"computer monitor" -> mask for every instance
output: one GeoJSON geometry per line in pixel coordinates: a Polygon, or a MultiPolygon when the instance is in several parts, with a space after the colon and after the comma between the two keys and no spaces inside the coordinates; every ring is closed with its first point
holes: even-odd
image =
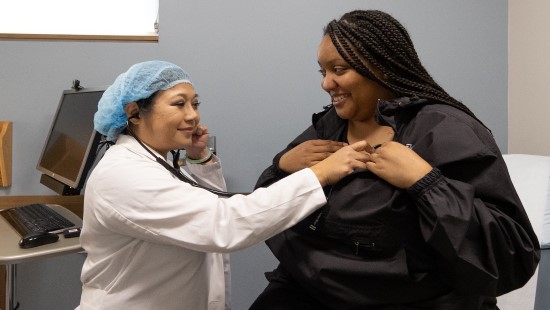
{"type": "Polygon", "coordinates": [[[88,173],[94,162],[101,135],[94,130],[93,118],[96,111],[98,102],[106,88],[78,88],[63,91],[58,107],[53,120],[36,168],[43,173],[40,182],[62,195],[78,195],[85,182],[88,173]]]}

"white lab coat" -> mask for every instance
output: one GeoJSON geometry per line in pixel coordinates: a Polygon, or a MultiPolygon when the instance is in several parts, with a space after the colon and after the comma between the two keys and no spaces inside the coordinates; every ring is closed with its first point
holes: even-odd
{"type": "MultiPolygon", "coordinates": [[[[230,198],[221,198],[205,190],[197,188],[179,180],[163,167],[131,137],[121,134],[116,144],[109,149],[90,175],[85,189],[83,227],[81,235],[81,244],[88,254],[83,266],[81,277],[83,288],[80,306],[76,309],[86,310],[95,309],[159,309],[220,310],[225,308],[228,279],[224,275],[223,254],[254,245],[295,224],[327,202],[322,189],[311,169],[304,169],[267,188],[258,190],[249,195],[237,195],[230,198]]],[[[189,165],[189,169],[197,182],[225,190],[225,185],[219,160],[214,157],[214,162],[207,165],[189,165]]]]}

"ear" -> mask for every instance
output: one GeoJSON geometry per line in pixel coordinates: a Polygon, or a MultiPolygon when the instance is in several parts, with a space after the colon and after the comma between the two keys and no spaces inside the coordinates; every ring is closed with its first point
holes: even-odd
{"type": "Polygon", "coordinates": [[[139,108],[136,102],[129,102],[124,108],[126,115],[128,120],[135,124],[136,123],[138,122],[139,116],[139,108]]]}

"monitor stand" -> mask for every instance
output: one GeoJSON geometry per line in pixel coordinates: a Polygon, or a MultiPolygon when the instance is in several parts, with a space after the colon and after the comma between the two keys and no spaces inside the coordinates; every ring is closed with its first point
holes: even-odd
{"type": "Polygon", "coordinates": [[[42,174],[39,182],[51,189],[55,192],[61,195],[67,196],[78,195],[80,194],[80,189],[73,188],[47,175],[43,174],[42,174]]]}

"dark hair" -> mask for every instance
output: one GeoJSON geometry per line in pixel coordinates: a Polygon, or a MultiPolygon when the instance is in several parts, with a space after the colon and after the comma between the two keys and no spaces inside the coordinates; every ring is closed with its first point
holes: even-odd
{"type": "Polygon", "coordinates": [[[324,34],[329,36],[339,53],[350,66],[360,74],[383,85],[394,92],[398,96],[415,96],[432,100],[455,107],[465,112],[483,124],[466,106],[451,96],[440,86],[434,80],[423,66],[417,54],[412,41],[406,29],[394,18],[388,14],[377,10],[355,10],[345,14],[338,20],[331,21],[324,29],[324,34]],[[365,60],[379,70],[387,79],[381,79],[370,70],[366,64],[365,60]]]}
{"type": "MultiPolygon", "coordinates": [[[[138,112],[135,114],[129,117],[128,120],[132,118],[140,118],[140,114],[149,112],[154,100],[154,99],[159,92],[160,91],[157,91],[152,94],[149,97],[140,99],[135,101],[138,107],[138,112]]],[[[123,128],[122,132],[120,133],[124,134],[128,134],[128,123],[127,121],[127,126],[123,128]]]]}
{"type": "Polygon", "coordinates": [[[139,111],[145,111],[145,112],[149,111],[154,99],[159,92],[160,91],[157,91],[153,93],[147,98],[140,99],[136,101],[136,103],[138,106],[139,111]]]}

